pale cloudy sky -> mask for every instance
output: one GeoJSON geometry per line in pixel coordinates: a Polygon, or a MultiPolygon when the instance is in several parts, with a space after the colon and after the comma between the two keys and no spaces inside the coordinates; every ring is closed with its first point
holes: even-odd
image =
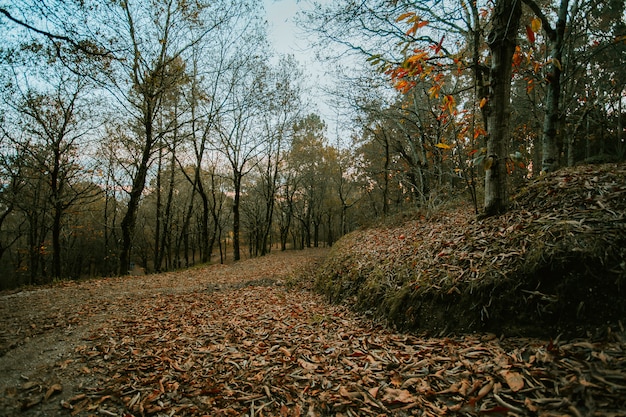
{"type": "Polygon", "coordinates": [[[296,0],[264,0],[264,4],[270,28],[270,39],[279,53],[296,53],[306,47],[306,42],[301,39],[302,35],[299,33],[294,21],[294,18],[298,11],[302,9],[303,4],[297,4],[296,0]]]}
{"type": "MultiPolygon", "coordinates": [[[[311,100],[317,108],[309,111],[319,113],[328,125],[328,136],[333,142],[337,133],[337,117],[334,110],[328,105],[329,99],[322,91],[322,87],[332,87],[332,73],[315,59],[315,53],[305,35],[296,25],[294,19],[298,11],[311,7],[310,3],[306,1],[286,0],[263,0],[269,25],[269,38],[277,52],[281,54],[293,54],[304,68],[307,76],[307,84],[311,89],[311,100]]],[[[320,3],[329,2],[333,0],[325,0],[320,3]]]]}

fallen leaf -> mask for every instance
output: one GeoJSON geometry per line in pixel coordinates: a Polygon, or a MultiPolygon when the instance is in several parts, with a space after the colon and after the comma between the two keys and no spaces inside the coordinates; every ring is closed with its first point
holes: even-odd
{"type": "Polygon", "coordinates": [[[507,384],[513,392],[517,392],[524,388],[524,382],[523,377],[518,373],[513,371],[505,370],[500,373],[504,378],[507,384]]]}
{"type": "Polygon", "coordinates": [[[44,396],[44,401],[46,401],[52,396],[62,391],[62,387],[61,385],[57,383],[58,384],[53,384],[46,392],[44,396]]]}
{"type": "Polygon", "coordinates": [[[387,404],[402,403],[407,404],[412,403],[417,401],[417,398],[411,394],[408,390],[400,389],[386,388],[382,400],[382,401],[387,404]]]}

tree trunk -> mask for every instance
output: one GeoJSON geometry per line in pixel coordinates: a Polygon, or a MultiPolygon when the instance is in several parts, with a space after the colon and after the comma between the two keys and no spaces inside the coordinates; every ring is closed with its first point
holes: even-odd
{"type": "Polygon", "coordinates": [[[547,38],[550,51],[550,70],[546,77],[547,81],[545,111],[542,140],[542,172],[552,172],[559,168],[560,162],[561,144],[559,138],[560,106],[562,59],[564,44],[564,36],[567,23],[567,16],[569,4],[569,0],[561,0],[557,18],[556,27],[552,28],[545,14],[534,0],[523,0],[541,21],[547,38]]]}
{"type": "Polygon", "coordinates": [[[493,31],[488,35],[487,42],[491,51],[491,59],[490,80],[487,115],[488,138],[487,147],[487,160],[485,180],[485,194],[484,215],[489,216],[505,212],[507,208],[507,176],[506,161],[509,136],[510,106],[511,79],[512,73],[512,58],[515,50],[516,40],[521,14],[521,3],[516,0],[497,0],[492,23],[493,31]]]}
{"type": "Polygon", "coordinates": [[[560,165],[560,155],[561,149],[559,137],[560,105],[562,62],[562,55],[567,15],[569,0],[562,0],[560,5],[557,23],[555,31],[547,31],[550,42],[550,53],[552,61],[550,66],[551,70],[547,77],[546,102],[546,112],[544,120],[543,133],[543,145],[542,172],[552,172],[558,169],[560,165]]]}
{"type": "Polygon", "coordinates": [[[143,148],[142,157],[132,185],[127,210],[121,222],[122,242],[122,247],[120,253],[120,264],[119,275],[125,275],[129,272],[133,233],[135,228],[137,211],[143,190],[145,186],[151,153],[153,146],[152,127],[150,123],[146,123],[145,130],[146,140],[143,148]]]}
{"type": "MultiPolygon", "coordinates": [[[[388,136],[383,131],[384,143],[384,152],[383,185],[383,204],[382,209],[383,217],[386,218],[389,214],[389,192],[390,186],[389,182],[391,171],[390,173],[391,158],[390,145],[388,136]]],[[[343,217],[342,219],[342,226],[343,224],[343,217]]],[[[343,235],[343,228],[342,233],[343,235]]]]}
{"type": "Polygon", "coordinates": [[[63,180],[61,172],[60,162],[61,154],[59,148],[59,143],[55,143],[53,151],[54,156],[53,167],[51,174],[51,195],[53,211],[52,236],[52,258],[53,256],[52,272],[53,278],[57,279],[61,278],[61,222],[64,210],[61,200],[63,185],[63,180]]]}
{"type": "Polygon", "coordinates": [[[54,207],[54,211],[52,229],[52,239],[53,259],[53,263],[52,268],[53,278],[61,279],[61,223],[63,212],[62,208],[58,207],[54,207]]]}
{"type": "Polygon", "coordinates": [[[276,193],[279,165],[280,148],[279,147],[276,157],[276,162],[274,165],[272,174],[268,176],[268,186],[266,200],[266,207],[265,216],[261,239],[261,256],[265,256],[271,248],[268,244],[272,228],[274,208],[276,193]]]}
{"type": "Polygon", "coordinates": [[[196,191],[196,180],[200,176],[194,174],[194,180],[191,180],[192,190],[185,214],[183,220],[181,230],[176,243],[177,251],[179,254],[182,245],[184,249],[185,266],[188,267],[190,266],[188,249],[189,251],[189,230],[193,213],[194,204],[196,191]]]}
{"type": "MultiPolygon", "coordinates": [[[[161,247],[159,255],[158,264],[160,268],[162,267],[166,246],[168,249],[168,259],[170,259],[172,250],[171,239],[173,233],[171,228],[173,197],[175,182],[175,178],[176,170],[175,172],[176,150],[174,145],[172,152],[170,164],[168,191],[163,220],[163,225],[160,246],[161,247]]],[[[177,267],[180,261],[177,254],[175,262],[177,267]]],[[[168,270],[171,266],[170,264],[167,268],[168,270]]]]}
{"type": "Polygon", "coordinates": [[[233,210],[233,260],[236,261],[240,260],[240,205],[241,183],[241,173],[234,169],[233,174],[234,187],[233,210]]]}
{"type": "Polygon", "coordinates": [[[162,198],[161,194],[162,188],[161,184],[162,174],[162,168],[163,150],[161,146],[158,153],[157,171],[156,176],[156,182],[155,227],[154,252],[153,268],[156,273],[161,273],[162,251],[161,240],[160,236],[161,232],[162,204],[162,198]]]}
{"type": "Polygon", "coordinates": [[[618,105],[617,136],[617,155],[620,161],[624,158],[625,148],[623,140],[623,124],[622,117],[623,119],[622,112],[622,99],[621,99],[623,95],[621,89],[618,98],[618,105]]]}

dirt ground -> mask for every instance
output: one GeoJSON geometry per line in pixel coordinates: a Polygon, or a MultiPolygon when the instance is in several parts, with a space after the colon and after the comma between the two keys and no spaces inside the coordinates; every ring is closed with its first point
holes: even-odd
{"type": "Polygon", "coordinates": [[[247,261],[232,266],[214,265],[180,272],[155,275],[126,277],[62,283],[53,286],[0,294],[0,396],[0,415],[45,416],[68,415],[74,410],[65,410],[59,405],[78,395],[97,379],[80,364],[77,348],[88,343],[102,330],[101,326],[112,317],[126,317],[132,314],[132,305],[152,298],[158,295],[203,292],[235,287],[244,283],[263,283],[262,279],[271,278],[268,283],[282,284],[292,279],[310,264],[326,254],[324,249],[313,251],[295,251],[247,261]]]}
{"type": "Polygon", "coordinates": [[[617,335],[609,341],[552,341],[501,338],[488,333],[453,337],[427,338],[395,332],[353,313],[343,306],[331,305],[308,289],[312,269],[328,251],[322,249],[279,253],[230,265],[214,265],[175,273],[64,283],[45,288],[0,294],[0,416],[102,416],[245,415],[249,416],[466,415],[587,415],[626,416],[626,363],[623,340],[617,335]]]}

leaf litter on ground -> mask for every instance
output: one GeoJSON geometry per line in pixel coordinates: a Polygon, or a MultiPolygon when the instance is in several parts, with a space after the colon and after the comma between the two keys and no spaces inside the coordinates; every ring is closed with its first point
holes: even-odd
{"type": "MultiPolygon", "coordinates": [[[[624,343],[577,340],[564,342],[522,338],[500,338],[489,333],[452,337],[423,337],[413,334],[394,332],[340,305],[329,305],[322,297],[309,290],[313,265],[327,252],[312,250],[282,253],[225,266],[212,266],[166,274],[93,281],[59,286],[47,292],[58,302],[67,301],[68,311],[80,312],[68,326],[87,326],[87,331],[72,348],[72,354],[50,364],[52,377],[39,383],[30,375],[30,383],[6,388],[1,410],[11,416],[18,406],[24,416],[36,415],[113,416],[340,416],[539,415],[543,416],[626,415],[626,383],[624,343]]],[[[38,291],[18,297],[4,297],[2,305],[8,309],[27,303],[38,291]]],[[[51,303],[42,305],[42,310],[57,308],[51,303]]],[[[23,344],[37,343],[36,335],[23,344]]]]}

